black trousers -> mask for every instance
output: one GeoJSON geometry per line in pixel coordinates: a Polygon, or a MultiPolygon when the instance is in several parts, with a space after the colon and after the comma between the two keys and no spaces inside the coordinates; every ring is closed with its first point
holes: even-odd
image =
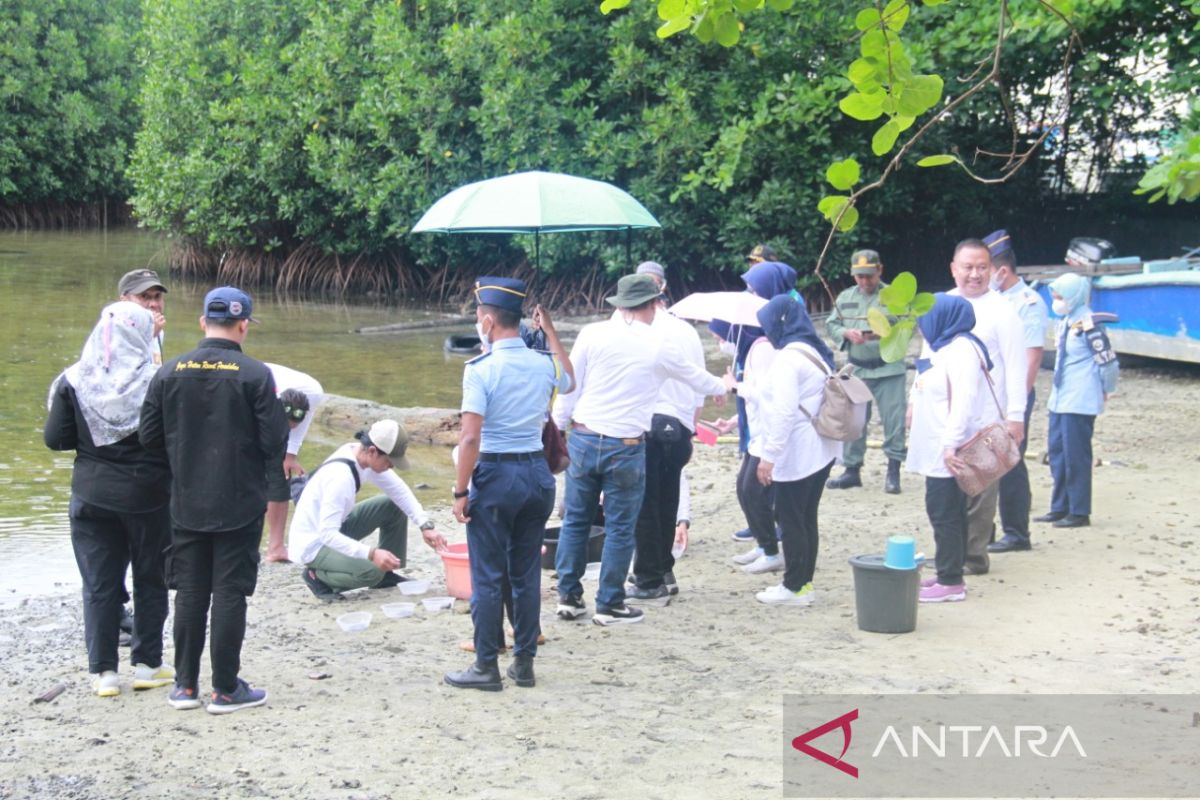
{"type": "Polygon", "coordinates": [[[72,546],[81,577],[84,614],[84,629],[90,672],[116,671],[118,667],[119,626],[126,597],[125,578],[127,568],[132,564],[133,592],[136,609],[131,646],[131,663],[156,667],[162,664],[163,651],[162,634],[168,611],[168,595],[164,572],[164,552],[169,538],[170,524],[168,507],[145,513],[125,513],[108,510],[72,497],[69,507],[72,546]]]}
{"type": "Polygon", "coordinates": [[[760,459],[745,452],[743,456],[737,479],[737,497],[748,526],[758,545],[768,555],[777,555],[779,551],[779,542],[776,536],[774,510],[775,484],[764,486],[757,480],[757,470],[760,459]]]}
{"type": "Polygon", "coordinates": [[[1015,467],[1003,476],[999,481],[998,501],[999,515],[1004,536],[1028,543],[1030,536],[1029,527],[1031,504],[1031,492],[1027,467],[1024,460],[1029,438],[1031,415],[1035,401],[1035,391],[1031,390],[1028,395],[1024,419],[1025,435],[1019,447],[1021,458],[1015,467]]]}
{"type": "Polygon", "coordinates": [[[666,573],[672,570],[675,562],[672,552],[680,492],[679,487],[682,470],[691,458],[693,450],[690,433],[680,424],[681,436],[673,442],[647,436],[646,445],[646,475],[644,497],[635,528],[636,553],[633,568],[636,583],[641,588],[653,589],[663,585],[666,573]]]}
{"type": "Polygon", "coordinates": [[[260,516],[247,526],[233,531],[205,532],[174,528],[169,567],[172,588],[176,588],[174,631],[177,682],[180,686],[198,688],[200,662],[204,649],[206,628],[211,603],[211,632],[210,653],[213,689],[226,694],[236,691],[240,665],[240,655],[246,624],[247,597],[253,594],[256,586],[262,521],[260,516]]]}
{"type": "MultiPolygon", "coordinates": [[[[792,591],[798,591],[813,580],[819,547],[818,512],[821,498],[834,461],[831,460],[827,465],[815,473],[797,481],[774,482],[774,506],[775,520],[781,529],[785,564],[783,586],[792,591]]],[[[773,527],[770,531],[770,539],[774,538],[773,527]]]]}
{"type": "Polygon", "coordinates": [[[963,583],[963,566],[966,553],[967,529],[967,497],[958,485],[954,478],[926,477],[925,503],[927,513],[934,535],[936,549],[935,560],[938,582],[944,585],[957,585],[963,583]]]}

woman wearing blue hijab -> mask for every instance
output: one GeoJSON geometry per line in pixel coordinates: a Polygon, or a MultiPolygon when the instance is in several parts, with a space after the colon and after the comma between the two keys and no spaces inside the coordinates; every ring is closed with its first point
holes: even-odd
{"type": "Polygon", "coordinates": [[[1052,390],[1048,401],[1049,417],[1048,449],[1053,485],[1050,512],[1034,519],[1039,522],[1052,522],[1055,527],[1083,527],[1090,524],[1092,467],[1093,462],[1092,439],[1096,416],[1103,411],[1106,398],[1116,387],[1118,364],[1102,328],[1093,323],[1089,306],[1090,283],[1086,278],[1069,272],[1050,283],[1054,312],[1061,317],[1056,330],[1057,352],[1052,390]]]}
{"type": "Polygon", "coordinates": [[[764,409],[762,437],[754,442],[749,453],[754,469],[746,471],[745,480],[755,481],[773,493],[773,504],[761,504],[759,513],[773,513],[774,522],[781,529],[783,552],[781,556],[772,524],[752,525],[758,545],[758,556],[743,568],[751,574],[783,570],[782,582],[755,595],[760,602],[772,605],[808,605],[814,601],[813,581],[819,546],[818,507],[830,471],[841,450],[840,442],[820,436],[802,407],[815,416],[822,400],[826,379],[833,369],[833,354],[819,336],[802,304],[789,294],[777,294],[757,314],[765,335],[776,352],[764,381],[759,381],[764,409]]]}
{"type": "Polygon", "coordinates": [[[933,308],[918,320],[918,327],[932,351],[931,358],[918,360],[918,375],[913,384],[911,397],[912,423],[906,467],[926,477],[925,503],[936,546],[937,580],[922,581],[921,602],[957,602],[967,598],[963,575],[967,535],[967,497],[953,477],[966,466],[955,452],[979,430],[1002,416],[988,386],[986,369],[993,365],[986,346],[970,332],[977,322],[971,303],[960,297],[937,293],[933,308]]]}

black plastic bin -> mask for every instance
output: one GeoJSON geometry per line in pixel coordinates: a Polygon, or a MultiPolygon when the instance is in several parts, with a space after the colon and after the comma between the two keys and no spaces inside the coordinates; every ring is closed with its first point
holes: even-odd
{"type": "Polygon", "coordinates": [[[912,632],[916,627],[920,584],[919,569],[894,569],[884,566],[884,555],[859,555],[848,560],[853,569],[856,603],[856,614],[858,626],[863,631],[894,634],[912,632]]]}
{"type": "MultiPolygon", "coordinates": [[[[542,569],[555,570],[556,551],[561,528],[557,526],[545,528],[544,541],[544,551],[541,558],[542,569]]],[[[600,562],[605,538],[604,526],[592,526],[590,530],[587,553],[587,562],[600,562]]]]}

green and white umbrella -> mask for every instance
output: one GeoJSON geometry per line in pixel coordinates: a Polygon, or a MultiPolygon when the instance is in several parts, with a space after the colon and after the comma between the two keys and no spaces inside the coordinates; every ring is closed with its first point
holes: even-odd
{"type": "Polygon", "coordinates": [[[539,256],[541,233],[625,230],[628,257],[630,230],[662,227],[645,207],[628,193],[608,183],[557,173],[530,171],[484,180],[459,187],[437,201],[412,228],[411,232],[535,234],[535,264],[539,256]]]}

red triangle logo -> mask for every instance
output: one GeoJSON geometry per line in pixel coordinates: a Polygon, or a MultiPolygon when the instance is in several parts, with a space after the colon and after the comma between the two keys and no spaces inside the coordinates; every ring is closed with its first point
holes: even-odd
{"type": "Polygon", "coordinates": [[[851,722],[858,719],[858,708],[795,737],[792,741],[792,747],[801,752],[843,772],[857,780],[859,772],[856,767],[842,760],[849,748],[852,736],[851,722]],[[808,743],[836,729],[841,729],[843,736],[843,747],[837,758],[812,746],[808,743]]]}

